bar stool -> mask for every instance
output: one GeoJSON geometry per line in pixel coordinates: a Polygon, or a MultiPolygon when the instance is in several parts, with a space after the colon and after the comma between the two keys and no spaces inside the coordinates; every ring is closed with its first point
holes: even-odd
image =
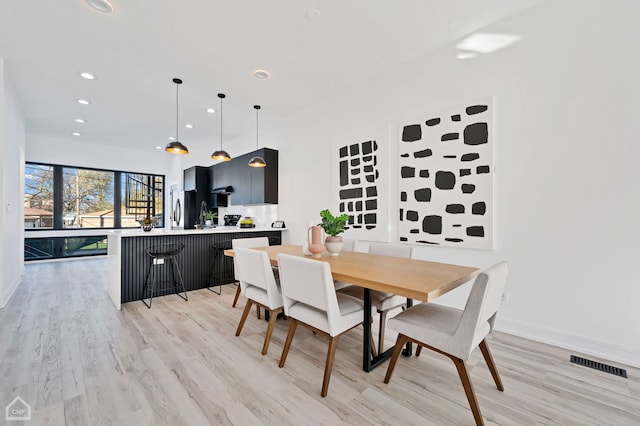
{"type": "Polygon", "coordinates": [[[224,251],[232,248],[232,244],[231,240],[226,240],[217,242],[212,245],[213,255],[213,260],[210,268],[207,289],[218,295],[221,294],[222,285],[230,282],[234,282],[232,271],[232,264],[233,260],[224,255],[224,251]],[[211,286],[218,286],[218,291],[213,290],[211,286]]]}
{"type": "Polygon", "coordinates": [[[170,290],[174,290],[177,295],[188,302],[187,292],[183,282],[182,276],[176,261],[176,257],[183,251],[185,245],[181,243],[166,243],[149,247],[145,249],[146,254],[150,257],[150,262],[142,293],[141,299],[148,308],[151,308],[152,299],[155,293],[165,293],[170,290]],[[171,280],[157,281],[157,277],[158,273],[154,267],[162,264],[171,266],[171,280]],[[145,300],[145,295],[148,289],[150,295],[149,304],[145,300]],[[180,288],[184,293],[183,297],[179,292],[180,288]],[[165,286],[161,284],[168,285],[169,283],[174,286],[165,286]],[[161,285],[159,289],[155,287],[161,285]]]}

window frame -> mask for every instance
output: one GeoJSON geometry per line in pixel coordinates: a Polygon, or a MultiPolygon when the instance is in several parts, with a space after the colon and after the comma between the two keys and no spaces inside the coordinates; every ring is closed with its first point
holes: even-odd
{"type": "MultiPolygon", "coordinates": [[[[162,218],[160,222],[156,224],[156,227],[164,227],[166,222],[165,206],[166,202],[166,175],[162,174],[128,171],[105,169],[90,167],[45,163],[40,162],[26,161],[24,166],[45,166],[53,168],[53,226],[48,228],[31,228],[23,227],[24,231],[29,232],[62,231],[73,233],[79,233],[94,230],[135,229],[132,226],[122,227],[122,195],[125,191],[122,187],[122,177],[126,174],[134,174],[139,175],[152,176],[154,181],[159,177],[162,177],[161,194],[162,218]],[[64,227],[63,196],[63,168],[73,168],[77,170],[89,170],[101,172],[112,173],[114,182],[113,197],[114,218],[112,227],[80,228],[74,228],[64,227]]],[[[156,195],[154,192],[152,204],[157,205],[156,195]]]]}

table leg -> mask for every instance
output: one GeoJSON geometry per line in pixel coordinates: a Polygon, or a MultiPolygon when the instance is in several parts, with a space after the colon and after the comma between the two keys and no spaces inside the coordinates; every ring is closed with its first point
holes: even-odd
{"type": "MultiPolygon", "coordinates": [[[[412,354],[412,343],[411,341],[407,341],[405,348],[402,353],[404,357],[410,357],[412,354]]],[[[413,306],[413,299],[406,298],[406,303],[407,309],[413,306]]]]}
{"type": "Polygon", "coordinates": [[[363,370],[367,372],[371,371],[372,368],[371,363],[371,344],[370,346],[371,338],[371,292],[369,288],[364,288],[364,317],[363,326],[364,330],[363,345],[363,370]]]}
{"type": "Polygon", "coordinates": [[[369,288],[364,288],[364,320],[363,325],[364,331],[363,336],[363,370],[369,372],[390,358],[393,352],[394,347],[389,348],[383,353],[378,354],[376,357],[372,358],[371,355],[371,308],[371,292],[369,288]]]}

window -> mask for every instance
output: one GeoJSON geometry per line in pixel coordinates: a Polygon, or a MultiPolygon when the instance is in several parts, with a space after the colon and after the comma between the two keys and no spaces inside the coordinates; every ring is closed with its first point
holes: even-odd
{"type": "Polygon", "coordinates": [[[150,217],[155,218],[156,224],[163,223],[163,196],[164,178],[161,176],[130,173],[122,173],[121,176],[122,199],[121,203],[122,207],[122,218],[121,227],[136,227],[140,226],[139,221],[144,219],[148,213],[150,217]]]}
{"type": "Polygon", "coordinates": [[[26,164],[25,169],[25,209],[24,213],[25,229],[42,228],[49,229],[53,228],[54,180],[53,166],[36,164],[26,164]]]}
{"type": "Polygon", "coordinates": [[[114,228],[114,172],[108,172],[96,170],[63,167],[63,192],[62,196],[63,204],[63,228],[114,228]]]}
{"type": "Polygon", "coordinates": [[[157,175],[31,163],[26,163],[25,168],[25,230],[44,229],[112,229],[138,227],[147,214],[155,219],[156,226],[164,227],[164,176],[157,175]]]}

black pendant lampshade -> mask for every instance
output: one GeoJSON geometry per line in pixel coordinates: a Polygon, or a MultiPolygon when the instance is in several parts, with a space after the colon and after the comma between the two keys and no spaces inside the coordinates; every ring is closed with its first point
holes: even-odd
{"type": "Polygon", "coordinates": [[[178,89],[180,84],[182,84],[182,80],[174,77],[173,81],[176,85],[176,135],[175,140],[166,145],[165,150],[166,151],[173,154],[189,154],[188,148],[179,141],[178,126],[179,121],[179,117],[178,112],[179,112],[178,101],[178,89]]]}
{"type": "Polygon", "coordinates": [[[220,99],[220,150],[216,150],[211,156],[212,160],[223,161],[230,161],[231,159],[229,153],[222,149],[222,138],[223,140],[222,133],[222,101],[225,97],[225,95],[219,92],[218,96],[220,99]]]}
{"type": "MultiPolygon", "coordinates": [[[[255,156],[250,159],[248,165],[251,167],[261,168],[262,167],[266,167],[267,164],[263,158],[259,156],[255,156]]],[[[256,110],[256,151],[258,148],[258,111],[262,108],[258,105],[254,105],[254,109],[256,110]]]]}

